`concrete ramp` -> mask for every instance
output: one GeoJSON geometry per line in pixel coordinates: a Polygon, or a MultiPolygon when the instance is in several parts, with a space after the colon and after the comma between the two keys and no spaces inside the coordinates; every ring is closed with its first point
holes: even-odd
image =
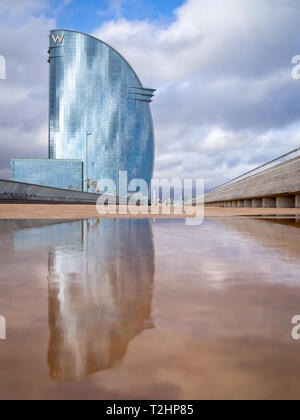
{"type": "Polygon", "coordinates": [[[228,183],[210,192],[205,195],[205,204],[212,206],[226,207],[279,208],[300,208],[300,155],[285,162],[276,165],[257,173],[252,174],[250,173],[248,177],[228,183]]]}
{"type": "Polygon", "coordinates": [[[34,203],[41,204],[45,203],[50,204],[57,204],[61,203],[68,204],[95,204],[100,196],[97,194],[74,191],[55,188],[23,183],[5,180],[0,180],[0,203],[34,203]]]}

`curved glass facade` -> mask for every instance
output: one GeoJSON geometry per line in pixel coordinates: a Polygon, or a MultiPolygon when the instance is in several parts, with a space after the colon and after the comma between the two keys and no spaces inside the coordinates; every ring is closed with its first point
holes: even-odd
{"type": "Polygon", "coordinates": [[[128,183],[133,179],[144,179],[149,185],[152,177],[154,161],[154,133],[150,105],[155,90],[143,87],[137,76],[125,59],[112,48],[100,40],[81,33],[64,30],[54,30],[50,35],[49,61],[50,65],[49,144],[49,159],[78,159],[83,161],[84,165],[85,191],[96,192],[96,183],[101,179],[108,178],[113,180],[118,188],[119,171],[128,171],[128,183]]]}

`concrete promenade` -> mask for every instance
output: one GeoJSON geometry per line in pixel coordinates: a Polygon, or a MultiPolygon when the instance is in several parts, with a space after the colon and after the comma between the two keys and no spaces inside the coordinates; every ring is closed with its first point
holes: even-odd
{"type": "Polygon", "coordinates": [[[210,192],[205,195],[205,204],[208,206],[230,208],[251,208],[255,209],[262,208],[275,208],[279,209],[290,208],[300,208],[300,156],[284,162],[258,173],[216,189],[210,192]]]}
{"type": "MultiPolygon", "coordinates": [[[[171,215],[162,215],[162,207],[159,215],[151,214],[151,208],[140,207],[139,209],[145,214],[126,214],[122,208],[123,206],[117,207],[117,211],[112,214],[99,216],[95,205],[66,205],[62,204],[58,205],[36,204],[0,204],[0,220],[20,220],[24,219],[33,220],[51,220],[55,219],[60,220],[76,220],[80,219],[107,218],[113,219],[120,218],[150,218],[154,219],[167,218],[186,218],[191,216],[185,214],[179,215],[174,213],[171,207],[171,215]],[[145,213],[148,209],[147,215],[145,213]]],[[[233,208],[205,207],[205,218],[218,217],[237,217],[250,216],[254,217],[261,216],[270,216],[268,217],[278,216],[287,217],[285,216],[295,217],[300,219],[300,209],[275,209],[233,208]]]]}

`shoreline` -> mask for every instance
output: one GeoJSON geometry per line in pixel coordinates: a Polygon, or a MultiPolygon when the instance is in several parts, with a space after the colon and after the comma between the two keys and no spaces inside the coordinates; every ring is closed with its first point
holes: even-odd
{"type": "MultiPolygon", "coordinates": [[[[85,219],[106,218],[110,219],[121,218],[139,219],[144,218],[154,218],[177,219],[194,217],[187,214],[174,214],[174,207],[170,208],[171,214],[162,214],[163,208],[159,208],[161,214],[151,214],[151,208],[144,207],[140,207],[139,210],[145,212],[142,214],[124,214],[124,206],[118,207],[122,214],[117,213],[101,215],[97,212],[96,206],[92,205],[66,205],[62,204],[58,205],[40,204],[0,204],[0,220],[29,219],[44,219],[77,220],[85,219]]],[[[224,217],[249,216],[256,217],[265,216],[300,217],[300,208],[293,209],[261,208],[233,208],[205,207],[204,211],[205,217],[224,217]]]]}

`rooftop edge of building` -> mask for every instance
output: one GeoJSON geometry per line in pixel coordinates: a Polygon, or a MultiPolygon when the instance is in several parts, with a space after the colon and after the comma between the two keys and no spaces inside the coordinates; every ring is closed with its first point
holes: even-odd
{"type": "Polygon", "coordinates": [[[86,36],[91,38],[97,41],[102,43],[115,52],[120,56],[122,60],[124,60],[130,68],[135,75],[137,79],[140,84],[140,87],[145,90],[150,90],[156,93],[157,89],[149,88],[144,87],[141,81],[133,67],[128,61],[117,49],[113,47],[109,44],[101,39],[98,38],[92,35],[79,31],[67,29],[52,29],[54,30],[50,30],[49,38],[53,33],[58,32],[67,32],[74,33],[86,36]]]}

